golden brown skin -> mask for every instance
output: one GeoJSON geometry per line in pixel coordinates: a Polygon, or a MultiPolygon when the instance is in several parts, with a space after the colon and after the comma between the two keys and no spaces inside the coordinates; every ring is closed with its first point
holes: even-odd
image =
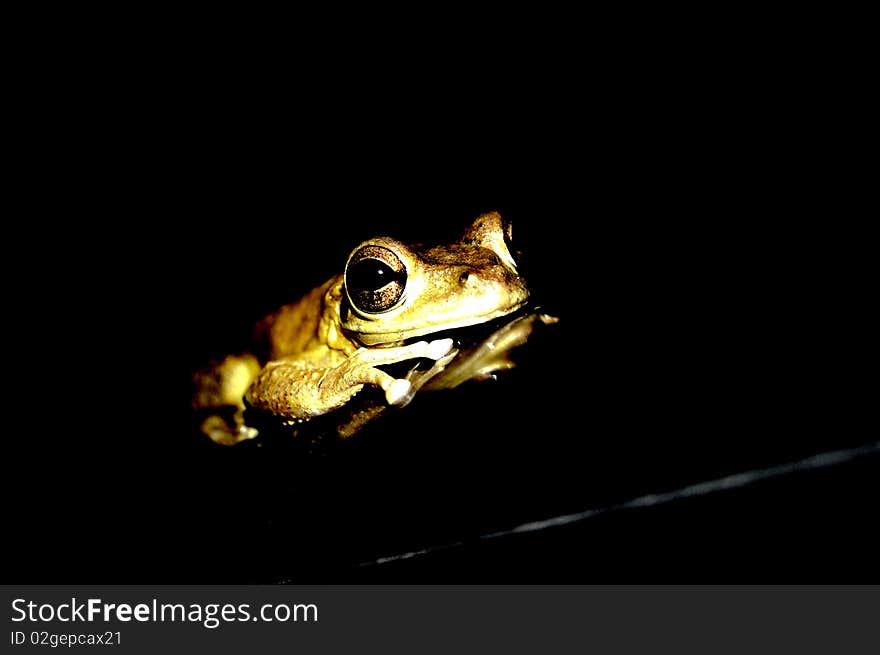
{"type": "MultiPolygon", "coordinates": [[[[267,359],[262,365],[254,354],[233,355],[195,376],[194,406],[201,410],[234,409],[231,420],[218,411],[204,420],[201,430],[216,442],[230,445],[257,436],[257,431],[244,423],[246,404],[271,413],[288,422],[301,422],[343,406],[367,384],[382,388],[387,404],[402,406],[421,388],[449,388],[469,379],[490,376],[492,371],[513,366],[506,354],[513,347],[525,341],[536,320],[548,323],[556,320],[542,315],[523,316],[501,328],[458,364],[452,338],[429,340],[433,333],[476,325],[513,313],[527,302],[529,293],[505,244],[510,229],[495,212],[479,216],[456,243],[427,248],[405,244],[385,236],[364,241],[350,254],[344,273],[332,278],[296,302],[280,308],[257,325],[258,340],[267,345],[267,359]],[[429,371],[413,371],[399,379],[376,367],[408,360],[434,361],[429,371]]],[[[352,434],[356,427],[340,428],[341,435],[352,434]]],[[[362,422],[378,412],[363,413],[362,422]]]]}

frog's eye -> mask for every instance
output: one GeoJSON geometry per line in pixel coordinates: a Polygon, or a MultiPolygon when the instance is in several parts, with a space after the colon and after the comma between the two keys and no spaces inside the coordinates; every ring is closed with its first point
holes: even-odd
{"type": "Polygon", "coordinates": [[[357,310],[368,313],[377,313],[387,311],[394,307],[403,295],[407,278],[405,266],[398,256],[388,248],[368,245],[357,250],[350,258],[345,271],[345,286],[351,303],[357,310]]]}

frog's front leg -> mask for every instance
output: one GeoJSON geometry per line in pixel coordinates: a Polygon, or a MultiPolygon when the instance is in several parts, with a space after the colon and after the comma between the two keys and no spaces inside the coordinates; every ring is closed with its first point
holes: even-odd
{"type": "Polygon", "coordinates": [[[378,386],[385,392],[386,401],[392,405],[404,403],[411,395],[412,383],[406,379],[398,379],[375,367],[417,358],[442,359],[453,347],[452,339],[441,339],[430,342],[422,341],[403,346],[384,348],[361,348],[335,367],[319,366],[302,359],[279,360],[267,364],[247,391],[246,400],[255,409],[267,410],[282,417],[308,419],[328,412],[344,405],[366,384],[378,386]]]}

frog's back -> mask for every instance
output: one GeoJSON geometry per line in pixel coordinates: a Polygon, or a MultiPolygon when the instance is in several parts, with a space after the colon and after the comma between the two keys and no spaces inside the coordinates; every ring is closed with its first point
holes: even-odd
{"type": "Polygon", "coordinates": [[[337,276],[315,288],[297,301],[283,306],[257,324],[254,335],[258,357],[263,362],[295,356],[301,354],[317,345],[319,328],[325,309],[325,299],[329,289],[340,282],[341,276],[337,276]]]}

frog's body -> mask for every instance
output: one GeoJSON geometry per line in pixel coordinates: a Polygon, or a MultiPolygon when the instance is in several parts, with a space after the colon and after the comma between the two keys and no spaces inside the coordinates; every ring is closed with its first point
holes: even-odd
{"type": "MultiPolygon", "coordinates": [[[[262,344],[263,362],[255,354],[232,355],[196,376],[195,408],[214,412],[202,423],[202,431],[218,443],[231,444],[256,436],[257,430],[244,424],[246,405],[274,414],[287,422],[302,422],[346,405],[366,384],[382,388],[387,405],[405,405],[420,388],[446,388],[512,365],[506,353],[524,341],[536,319],[552,323],[552,318],[535,314],[512,321],[461,360],[462,368],[451,365],[459,354],[451,337],[429,340],[432,334],[481,324],[513,313],[525,305],[530,295],[505,244],[511,232],[496,212],[479,216],[457,243],[427,248],[408,245],[387,237],[372,238],[358,246],[349,257],[344,273],[333,277],[295,303],[283,307],[257,325],[257,341],[262,344]],[[397,378],[377,367],[410,360],[434,362],[427,371],[413,367],[405,377],[397,378]],[[235,407],[232,421],[222,417],[223,407],[235,407]]],[[[354,428],[340,429],[340,434],[351,434],[354,428]]]]}

